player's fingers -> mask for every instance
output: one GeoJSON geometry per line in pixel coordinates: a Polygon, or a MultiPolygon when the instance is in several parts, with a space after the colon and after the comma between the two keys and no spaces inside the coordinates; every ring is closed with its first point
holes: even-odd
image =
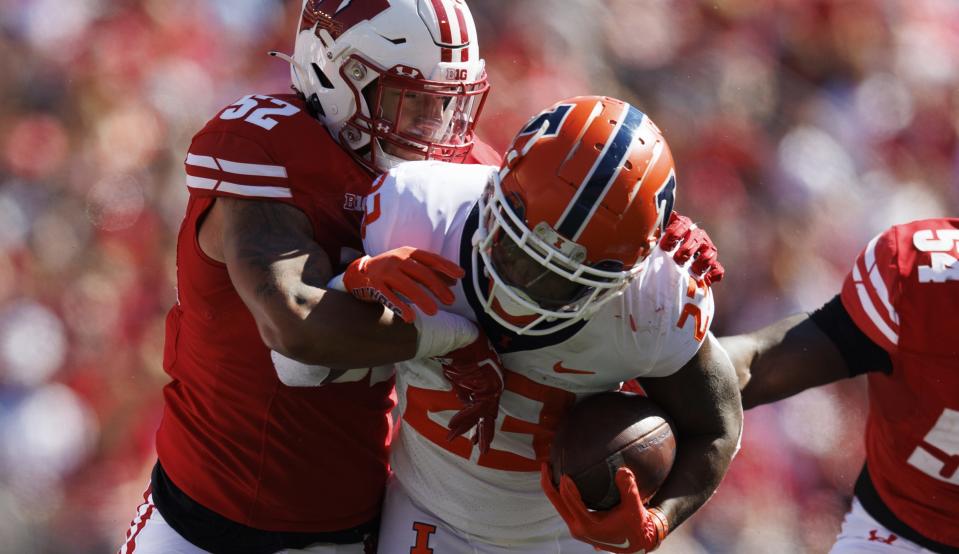
{"type": "Polygon", "coordinates": [[[577,520],[580,527],[584,529],[587,527],[586,523],[589,522],[595,523],[595,518],[587,508],[582,500],[580,493],[575,483],[569,476],[565,474],[561,476],[560,485],[560,492],[566,505],[577,520]]]}
{"type": "Polygon", "coordinates": [[[714,246],[710,245],[703,245],[699,250],[697,257],[691,265],[690,270],[697,275],[702,275],[706,273],[716,261],[718,253],[714,246]]]}
{"type": "Polygon", "coordinates": [[[428,266],[433,270],[455,280],[461,279],[465,274],[465,270],[457,264],[437,254],[424,250],[417,249],[412,252],[410,258],[428,266]]]}
{"type": "Polygon", "coordinates": [[[442,302],[447,305],[452,304],[455,298],[453,292],[449,289],[455,284],[442,278],[428,266],[414,262],[402,264],[401,269],[402,273],[418,284],[427,289],[442,302]]]}
{"type": "Polygon", "coordinates": [[[663,235],[660,246],[663,250],[670,251],[687,235],[692,224],[691,220],[674,212],[673,212],[663,235]]]}
{"type": "Polygon", "coordinates": [[[624,466],[617,469],[615,477],[615,481],[620,494],[620,506],[636,510],[641,510],[643,500],[639,492],[635,477],[631,470],[624,466]]]}
{"type": "Polygon", "coordinates": [[[718,282],[722,280],[724,276],[725,270],[720,262],[716,261],[713,265],[711,269],[705,277],[707,284],[710,284],[718,282]]]}
{"type": "Polygon", "coordinates": [[[557,504],[559,500],[559,492],[554,484],[552,480],[552,473],[549,464],[546,462],[542,462],[540,470],[541,476],[541,487],[546,494],[554,504],[557,504]]]}
{"type": "MultiPolygon", "coordinates": [[[[382,303],[407,323],[412,324],[415,318],[415,314],[413,308],[407,303],[402,300],[389,289],[379,291],[383,298],[382,303]]],[[[434,304],[434,314],[436,309],[434,304]]]]}
{"type": "Polygon", "coordinates": [[[551,467],[544,461],[541,465],[541,477],[540,482],[542,490],[569,527],[571,534],[575,537],[581,536],[582,530],[579,520],[572,514],[563,497],[561,492],[553,482],[551,467]]]}
{"type": "Polygon", "coordinates": [[[482,417],[478,425],[478,431],[476,435],[478,439],[478,443],[477,443],[481,453],[484,454],[489,451],[495,430],[495,420],[489,417],[482,417]]]}
{"type": "Polygon", "coordinates": [[[436,302],[431,295],[426,292],[418,283],[403,273],[391,275],[386,282],[386,289],[385,293],[395,296],[397,294],[401,295],[420,308],[426,315],[436,315],[438,308],[436,302]]]}
{"type": "Polygon", "coordinates": [[[690,259],[699,249],[702,245],[704,240],[701,232],[694,230],[684,241],[674,255],[675,260],[680,263],[684,263],[690,259]]]}
{"type": "Polygon", "coordinates": [[[449,423],[449,431],[447,435],[447,440],[451,441],[457,437],[463,435],[471,429],[479,422],[481,407],[475,403],[467,406],[452,416],[449,423]]]}

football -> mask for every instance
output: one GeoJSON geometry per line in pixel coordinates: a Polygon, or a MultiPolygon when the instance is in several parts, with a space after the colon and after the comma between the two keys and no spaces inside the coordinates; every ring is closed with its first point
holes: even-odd
{"type": "Polygon", "coordinates": [[[561,474],[568,474],[577,486],[585,505],[592,510],[608,510],[619,503],[620,497],[614,478],[618,468],[625,465],[634,473],[641,497],[647,502],[665,481],[675,459],[676,441],[671,422],[666,412],[646,396],[619,391],[600,393],[589,397],[576,404],[564,417],[559,426],[550,450],[550,459],[554,484],[558,485],[561,474]]]}

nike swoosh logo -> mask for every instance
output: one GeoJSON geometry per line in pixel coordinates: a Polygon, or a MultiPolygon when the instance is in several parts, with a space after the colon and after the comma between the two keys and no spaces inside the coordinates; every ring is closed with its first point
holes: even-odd
{"type": "Polygon", "coordinates": [[[631,545],[628,539],[623,542],[619,544],[608,543],[603,541],[601,541],[587,537],[587,540],[592,543],[595,543],[599,545],[612,547],[619,548],[629,548],[631,545]]]}
{"type": "Polygon", "coordinates": [[[552,367],[556,373],[565,374],[590,375],[596,374],[592,371],[575,369],[568,368],[563,366],[562,362],[558,362],[552,367]]]}

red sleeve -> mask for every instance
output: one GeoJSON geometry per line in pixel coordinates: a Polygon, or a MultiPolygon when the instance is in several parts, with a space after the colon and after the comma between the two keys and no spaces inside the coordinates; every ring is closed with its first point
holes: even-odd
{"type": "Polygon", "coordinates": [[[855,323],[869,338],[888,352],[895,352],[899,344],[900,322],[897,305],[901,282],[898,255],[898,227],[893,227],[872,239],[858,256],[842,287],[841,298],[843,305],[855,323]]]}
{"type": "Polygon", "coordinates": [[[293,195],[287,168],[273,160],[259,144],[247,138],[224,132],[206,132],[195,137],[185,160],[187,184],[192,194],[226,196],[292,201],[293,195]]]}

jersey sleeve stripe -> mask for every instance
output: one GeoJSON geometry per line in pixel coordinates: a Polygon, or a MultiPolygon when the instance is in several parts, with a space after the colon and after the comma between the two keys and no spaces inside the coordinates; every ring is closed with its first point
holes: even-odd
{"type": "Polygon", "coordinates": [[[285,167],[277,165],[259,164],[237,162],[209,156],[204,156],[188,153],[187,158],[185,162],[187,166],[193,166],[216,170],[229,174],[249,176],[253,176],[286,179],[288,175],[285,167]]]}
{"type": "Polygon", "coordinates": [[[201,167],[218,170],[220,169],[213,157],[209,156],[202,156],[188,153],[185,164],[189,166],[191,165],[201,167]]]}
{"type": "Polygon", "coordinates": [[[220,165],[225,172],[242,175],[282,178],[288,178],[286,168],[282,166],[236,162],[221,159],[217,159],[220,165]]]}
{"type": "Polygon", "coordinates": [[[893,323],[898,325],[899,321],[898,314],[889,299],[889,293],[885,283],[880,272],[876,266],[875,247],[881,235],[877,235],[868,244],[864,252],[864,257],[865,269],[869,275],[869,280],[893,323]]]}
{"type": "Polygon", "coordinates": [[[189,175],[187,175],[186,180],[187,186],[191,188],[210,190],[216,189],[217,180],[189,175]]]}
{"type": "Polygon", "coordinates": [[[853,269],[853,276],[860,305],[871,322],[882,335],[894,345],[898,345],[898,333],[891,328],[879,313],[862,278],[858,262],[853,269]]]}
{"type": "Polygon", "coordinates": [[[246,185],[222,181],[215,190],[243,196],[275,198],[292,198],[292,193],[291,188],[270,186],[246,185]]]}
{"type": "Polygon", "coordinates": [[[213,190],[242,196],[268,198],[292,198],[292,193],[291,188],[261,185],[247,185],[194,176],[188,174],[186,180],[188,187],[196,189],[213,190]]]}

